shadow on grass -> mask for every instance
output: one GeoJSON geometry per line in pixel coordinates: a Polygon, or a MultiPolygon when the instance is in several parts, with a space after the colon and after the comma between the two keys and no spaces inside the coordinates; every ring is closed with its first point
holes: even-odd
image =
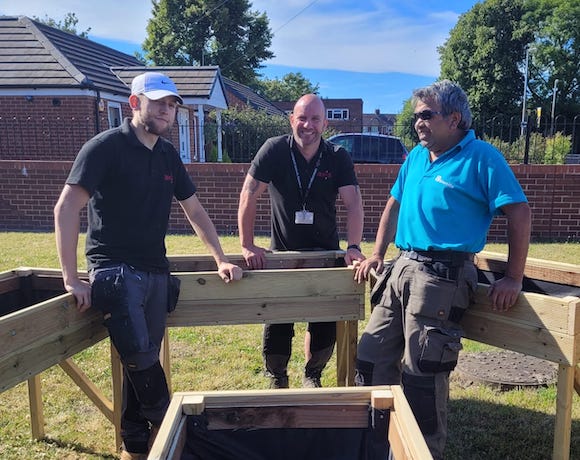
{"type": "Polygon", "coordinates": [[[95,458],[101,459],[118,460],[119,456],[111,453],[98,452],[83,445],[79,443],[63,442],[57,439],[46,437],[39,442],[47,443],[45,444],[56,447],[70,451],[71,450],[77,453],[87,454],[88,455],[95,456],[95,458]]]}
{"type": "MultiPolygon", "coordinates": [[[[449,401],[448,439],[445,460],[544,460],[552,458],[555,416],[536,411],[471,399],[458,399],[449,401]]],[[[570,458],[580,458],[580,421],[572,420],[570,458]]]]}

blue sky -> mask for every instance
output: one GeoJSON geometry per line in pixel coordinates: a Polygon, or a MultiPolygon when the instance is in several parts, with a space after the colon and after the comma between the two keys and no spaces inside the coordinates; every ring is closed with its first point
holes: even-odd
{"type": "MultiPolygon", "coordinates": [[[[415,88],[432,83],[440,75],[437,47],[444,43],[460,14],[467,12],[478,2],[473,0],[422,1],[366,0],[253,0],[251,10],[267,13],[274,36],[271,49],[276,56],[265,64],[262,74],[269,78],[280,78],[290,72],[300,72],[314,84],[319,84],[319,95],[328,98],[362,98],[365,114],[378,109],[383,113],[398,113],[415,88]]],[[[82,31],[91,28],[88,38],[129,54],[139,49],[146,36],[146,25],[151,16],[151,2],[147,0],[99,0],[94,2],[83,0],[3,0],[0,4],[0,15],[48,16],[61,21],[68,12],[74,12],[79,20],[77,30],[82,31]]]]}

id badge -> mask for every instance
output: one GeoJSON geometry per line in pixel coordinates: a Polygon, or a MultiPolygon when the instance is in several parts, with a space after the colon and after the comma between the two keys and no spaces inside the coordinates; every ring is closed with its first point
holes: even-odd
{"type": "Polygon", "coordinates": [[[295,224],[305,224],[312,225],[314,220],[314,213],[306,210],[305,209],[300,211],[296,211],[295,216],[295,224]]]}

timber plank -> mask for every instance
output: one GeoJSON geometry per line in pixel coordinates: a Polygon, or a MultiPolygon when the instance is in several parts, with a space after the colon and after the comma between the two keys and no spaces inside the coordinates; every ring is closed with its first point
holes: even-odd
{"type": "Polygon", "coordinates": [[[307,269],[285,270],[266,270],[244,271],[242,280],[237,282],[225,283],[220,278],[216,272],[175,273],[181,280],[181,286],[180,301],[190,300],[195,301],[206,299],[217,299],[221,301],[231,299],[258,299],[274,297],[312,297],[316,296],[364,294],[365,286],[354,281],[352,269],[347,268],[311,268],[307,269]]]}
{"type": "Polygon", "coordinates": [[[560,298],[532,293],[522,293],[513,307],[506,312],[493,311],[487,295],[487,286],[479,284],[475,303],[466,312],[461,322],[467,338],[491,345],[519,352],[561,364],[573,365],[578,361],[579,353],[577,336],[579,332],[577,327],[580,310],[580,299],[575,297],[560,298]]]}
{"type": "Polygon", "coordinates": [[[433,458],[425,442],[417,422],[400,386],[391,386],[391,389],[394,401],[390,416],[391,421],[389,428],[388,438],[394,453],[397,460],[401,459],[408,460],[427,460],[433,458]]]}
{"type": "Polygon", "coordinates": [[[77,328],[94,321],[103,322],[97,311],[92,309],[81,315],[76,308],[76,303],[73,296],[67,293],[3,316],[0,320],[0,358],[13,352],[21,351],[46,337],[64,335],[69,328],[77,328]]]}
{"type": "MultiPolygon", "coordinates": [[[[184,443],[186,434],[185,417],[183,417],[182,407],[183,393],[175,393],[173,396],[156,438],[154,442],[148,457],[149,460],[174,459],[180,458],[184,443]],[[171,451],[181,447],[180,451],[176,454],[171,451]]],[[[203,399],[201,403],[203,406],[203,399]]]]}
{"type": "MultiPolygon", "coordinates": [[[[567,285],[580,287],[580,265],[558,262],[532,258],[527,258],[524,274],[529,278],[567,285]]],[[[489,271],[494,272],[504,273],[507,260],[507,255],[493,252],[482,251],[476,255],[475,262],[478,268],[489,271]]]]}
{"type": "Polygon", "coordinates": [[[66,294],[5,316],[0,320],[0,374],[2,378],[0,385],[0,393],[70,357],[107,337],[108,333],[102,325],[102,320],[97,311],[91,311],[81,314],[77,312],[72,294],[66,294]]]}
{"type": "Polygon", "coordinates": [[[253,299],[241,298],[234,298],[226,300],[202,300],[192,301],[180,300],[175,311],[168,316],[167,326],[193,326],[212,325],[273,323],[356,320],[364,318],[364,312],[358,296],[345,296],[289,297],[253,299]]]}
{"type": "MultiPolygon", "coordinates": [[[[344,258],[345,251],[337,250],[335,251],[278,251],[265,254],[266,262],[266,269],[284,269],[336,267],[337,259],[344,258]]],[[[212,256],[208,255],[168,255],[171,272],[197,271],[216,271],[217,267],[212,256]]],[[[245,261],[241,254],[226,254],[229,261],[245,269],[247,266],[245,261]]]]}
{"type": "Polygon", "coordinates": [[[574,336],[562,333],[558,333],[542,328],[511,322],[507,319],[499,318],[495,315],[467,311],[461,322],[465,332],[465,337],[477,341],[498,347],[522,353],[557,363],[570,365],[577,359],[574,336]]]}
{"type": "Polygon", "coordinates": [[[212,430],[227,429],[259,429],[292,428],[368,428],[368,401],[366,404],[356,405],[349,404],[345,405],[306,405],[286,406],[282,409],[272,406],[217,408],[207,408],[206,412],[208,419],[208,429],[212,430]]]}
{"type": "Polygon", "coordinates": [[[182,402],[184,409],[184,413],[189,413],[187,409],[189,405],[195,406],[198,402],[199,396],[203,396],[205,408],[254,407],[280,406],[281,407],[312,404],[318,405],[355,404],[353,405],[369,404],[371,392],[376,389],[388,390],[390,386],[376,386],[374,387],[352,387],[330,388],[302,389],[256,390],[241,390],[198,392],[190,392],[184,393],[182,402]]]}
{"type": "Polygon", "coordinates": [[[572,297],[567,297],[561,298],[540,294],[522,292],[515,305],[510,308],[507,312],[497,312],[492,310],[492,306],[487,294],[488,286],[483,284],[479,284],[475,302],[469,309],[469,311],[484,313],[488,313],[507,320],[533,327],[543,328],[557,333],[568,334],[573,333],[574,329],[570,330],[570,319],[575,316],[579,307],[573,302],[578,298],[572,297]]]}

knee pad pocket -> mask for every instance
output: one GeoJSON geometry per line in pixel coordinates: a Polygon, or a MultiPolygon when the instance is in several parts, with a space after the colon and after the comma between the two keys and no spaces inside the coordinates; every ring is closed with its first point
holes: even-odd
{"type": "Polygon", "coordinates": [[[402,376],[402,383],[404,392],[422,433],[425,435],[434,434],[437,430],[437,417],[435,387],[435,380],[434,376],[419,376],[403,373],[402,376]]]}

